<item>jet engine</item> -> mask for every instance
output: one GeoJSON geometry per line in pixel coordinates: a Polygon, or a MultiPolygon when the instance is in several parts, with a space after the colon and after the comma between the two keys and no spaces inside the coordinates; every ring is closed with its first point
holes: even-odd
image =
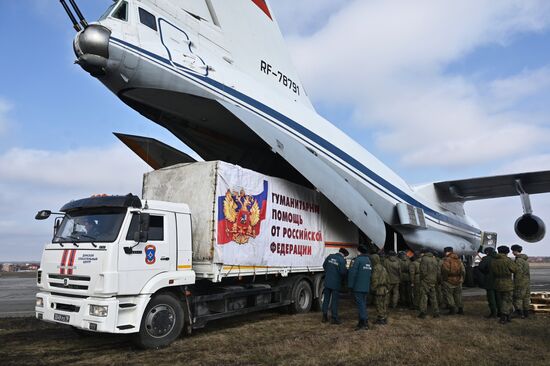
{"type": "Polygon", "coordinates": [[[523,240],[527,242],[532,243],[538,242],[544,238],[545,234],[545,225],[543,221],[538,217],[532,214],[528,213],[523,215],[517,219],[514,226],[516,234],[523,240]]]}

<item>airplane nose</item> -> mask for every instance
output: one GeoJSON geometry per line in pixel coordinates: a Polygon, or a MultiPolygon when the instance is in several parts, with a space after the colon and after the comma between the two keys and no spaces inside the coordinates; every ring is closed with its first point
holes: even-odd
{"type": "Polygon", "coordinates": [[[78,33],[73,42],[74,51],[77,58],[76,63],[80,65],[83,69],[95,77],[105,75],[106,71],[107,61],[109,58],[109,46],[111,31],[107,28],[98,24],[91,24],[82,31],[78,33]]]}

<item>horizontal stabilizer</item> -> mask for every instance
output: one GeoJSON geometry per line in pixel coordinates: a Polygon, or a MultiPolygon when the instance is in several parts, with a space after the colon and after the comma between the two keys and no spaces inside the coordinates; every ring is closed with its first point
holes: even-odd
{"type": "Polygon", "coordinates": [[[463,202],[468,201],[504,197],[515,196],[520,194],[521,190],[528,194],[534,194],[550,192],[550,171],[535,172],[486,177],[442,182],[434,183],[435,187],[440,199],[445,202],[463,202]]]}
{"type": "Polygon", "coordinates": [[[368,236],[377,247],[382,248],[385,243],[386,233],[385,224],[380,216],[365,198],[358,193],[346,180],[322,160],[314,151],[309,149],[294,138],[285,133],[263,118],[249,111],[229,103],[220,101],[223,106],[240,119],[261,138],[270,145],[273,151],[283,157],[351,220],[360,229],[368,236]]]}
{"type": "Polygon", "coordinates": [[[182,163],[192,163],[197,161],[190,156],[180,151],[157,140],[152,138],[116,133],[113,134],[118,138],[152,168],[156,170],[182,163]]]}

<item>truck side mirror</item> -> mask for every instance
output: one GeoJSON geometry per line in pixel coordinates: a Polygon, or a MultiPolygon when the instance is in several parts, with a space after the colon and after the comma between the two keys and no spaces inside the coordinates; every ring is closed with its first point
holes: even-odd
{"type": "Polygon", "coordinates": [[[54,226],[54,236],[56,236],[61,224],[63,217],[58,217],[55,219],[54,226]]]}
{"type": "Polygon", "coordinates": [[[134,241],[138,243],[146,242],[148,239],[148,235],[150,219],[150,215],[146,213],[141,213],[139,216],[139,231],[134,233],[134,241]]]}
{"type": "Polygon", "coordinates": [[[41,210],[35,215],[35,219],[38,220],[43,220],[47,219],[51,216],[52,212],[49,210],[41,210]]]}

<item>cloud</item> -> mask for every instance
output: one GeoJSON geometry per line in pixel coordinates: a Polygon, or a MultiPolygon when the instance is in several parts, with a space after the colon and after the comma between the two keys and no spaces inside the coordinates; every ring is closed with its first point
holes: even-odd
{"type": "Polygon", "coordinates": [[[535,70],[525,70],[518,74],[511,77],[492,81],[489,86],[491,96],[500,104],[506,106],[514,105],[515,103],[533,95],[550,90],[550,66],[546,66],[535,70]]]}
{"type": "Polygon", "coordinates": [[[8,114],[12,109],[13,107],[11,103],[5,99],[1,97],[0,98],[0,137],[1,137],[6,134],[9,128],[10,122],[8,114]]]}
{"type": "Polygon", "coordinates": [[[78,187],[87,189],[118,190],[128,186],[128,182],[141,180],[140,174],[144,169],[144,164],[123,147],[115,146],[103,149],[99,148],[90,148],[67,151],[51,151],[14,148],[0,155],[0,175],[3,181],[15,184],[24,184],[39,185],[43,187],[78,187]]]}
{"type": "Polygon", "coordinates": [[[294,0],[273,0],[270,4],[274,12],[280,27],[285,34],[295,34],[306,35],[314,33],[325,25],[331,16],[338,12],[339,10],[349,0],[302,0],[298,1],[294,0]]]}
{"type": "Polygon", "coordinates": [[[52,151],[21,149],[11,149],[0,155],[0,205],[3,209],[3,214],[0,218],[0,236],[4,241],[0,255],[0,260],[38,260],[41,254],[42,246],[51,239],[52,221],[35,221],[34,216],[38,210],[45,209],[58,210],[65,202],[99,193],[116,194],[132,193],[141,195],[142,174],[151,170],[137,157],[123,146],[110,146],[105,148],[93,148],[63,151],[52,151]]]}
{"type": "Polygon", "coordinates": [[[546,88],[546,68],[532,72],[526,72],[500,80],[479,80],[470,75],[449,74],[448,67],[481,47],[489,45],[506,46],[521,34],[546,31],[550,23],[550,3],[543,1],[449,1],[429,0],[414,2],[404,0],[374,1],[350,2],[333,13],[324,26],[312,35],[295,35],[289,39],[302,80],[315,102],[333,105],[352,105],[354,109],[354,121],[371,133],[378,148],[382,151],[397,155],[402,164],[413,166],[460,166],[493,162],[503,158],[515,156],[526,149],[544,148],[550,136],[547,114],[542,117],[529,111],[510,110],[511,104],[526,96],[535,94],[546,88]],[[534,86],[528,82],[537,78],[541,80],[534,86]]]}

